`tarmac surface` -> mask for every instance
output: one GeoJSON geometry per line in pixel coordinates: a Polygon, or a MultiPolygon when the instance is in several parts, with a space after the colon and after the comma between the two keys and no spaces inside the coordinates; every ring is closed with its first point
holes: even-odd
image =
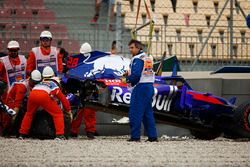
{"type": "Polygon", "coordinates": [[[141,142],[127,142],[128,136],[117,136],[113,137],[99,136],[93,140],[88,140],[84,135],[76,139],[71,139],[63,141],[30,139],[20,140],[13,138],[4,138],[0,137],[0,158],[1,162],[0,166],[39,166],[96,166],[100,167],[107,166],[131,167],[142,166],[153,166],[157,167],[170,166],[206,166],[250,166],[250,156],[249,152],[250,148],[250,141],[242,139],[240,140],[234,140],[222,138],[218,138],[214,140],[208,141],[194,139],[190,137],[175,137],[163,136],[159,138],[159,142],[145,142],[146,138],[142,138],[141,142]]]}

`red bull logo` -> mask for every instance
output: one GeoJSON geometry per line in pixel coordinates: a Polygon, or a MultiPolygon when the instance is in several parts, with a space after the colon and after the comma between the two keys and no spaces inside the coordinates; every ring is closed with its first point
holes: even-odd
{"type": "MultiPolygon", "coordinates": [[[[165,85],[163,89],[163,87],[157,88],[159,87],[155,87],[154,90],[155,94],[153,98],[152,107],[160,111],[164,111],[169,112],[172,101],[172,100],[176,95],[178,90],[177,86],[167,85],[165,85]]],[[[121,103],[130,104],[131,94],[126,87],[122,87],[114,86],[112,87],[111,100],[112,102],[116,102],[121,103]]]]}

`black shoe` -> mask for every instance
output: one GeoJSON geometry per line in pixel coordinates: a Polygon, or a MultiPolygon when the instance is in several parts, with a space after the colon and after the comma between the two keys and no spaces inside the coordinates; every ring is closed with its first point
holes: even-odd
{"type": "Polygon", "coordinates": [[[94,134],[93,132],[87,132],[86,136],[90,139],[95,139],[94,134]]]}
{"type": "Polygon", "coordinates": [[[131,138],[126,141],[130,142],[140,142],[140,139],[137,139],[131,138]]]}
{"type": "Polygon", "coordinates": [[[158,139],[154,137],[153,138],[149,138],[145,141],[148,142],[158,142],[158,139]]]}
{"type": "Polygon", "coordinates": [[[69,135],[73,138],[77,138],[78,136],[78,134],[76,133],[72,133],[69,135]]]}
{"type": "Polygon", "coordinates": [[[55,139],[53,140],[66,140],[65,136],[63,135],[57,135],[55,139]]]}
{"type": "Polygon", "coordinates": [[[96,131],[95,130],[94,136],[99,136],[99,133],[96,131]]]}

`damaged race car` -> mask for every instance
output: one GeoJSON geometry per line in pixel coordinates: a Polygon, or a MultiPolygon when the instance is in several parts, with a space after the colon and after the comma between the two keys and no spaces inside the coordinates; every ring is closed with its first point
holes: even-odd
{"type": "MultiPolygon", "coordinates": [[[[152,104],[156,121],[162,123],[184,128],[189,129],[192,135],[199,139],[209,140],[214,139],[224,134],[224,137],[231,138],[250,138],[250,101],[245,102],[239,106],[235,106],[236,98],[234,97],[229,100],[213,95],[210,93],[203,93],[193,90],[183,77],[177,75],[178,63],[176,56],[169,57],[172,61],[172,76],[156,76],[154,84],[155,95],[152,104]]],[[[82,54],[70,56],[67,62],[68,71],[62,81],[62,85],[67,92],[73,94],[78,97],[83,105],[97,109],[99,111],[110,113],[127,117],[129,109],[131,93],[128,88],[127,84],[121,82],[120,78],[129,68],[130,60],[121,56],[111,56],[105,52],[94,51],[89,54],[85,55],[82,54]]]]}

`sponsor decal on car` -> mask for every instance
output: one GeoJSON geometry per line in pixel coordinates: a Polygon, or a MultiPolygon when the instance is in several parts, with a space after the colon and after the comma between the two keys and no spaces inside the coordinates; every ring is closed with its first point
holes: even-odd
{"type": "MultiPolygon", "coordinates": [[[[172,100],[175,96],[178,90],[177,86],[170,85],[166,85],[163,87],[155,87],[154,90],[155,94],[153,98],[152,107],[156,108],[156,109],[161,111],[165,111],[169,112],[172,101],[172,100]]],[[[131,94],[132,93],[128,91],[126,87],[112,86],[111,89],[111,101],[114,102],[129,104],[130,104],[131,94]]]]}

